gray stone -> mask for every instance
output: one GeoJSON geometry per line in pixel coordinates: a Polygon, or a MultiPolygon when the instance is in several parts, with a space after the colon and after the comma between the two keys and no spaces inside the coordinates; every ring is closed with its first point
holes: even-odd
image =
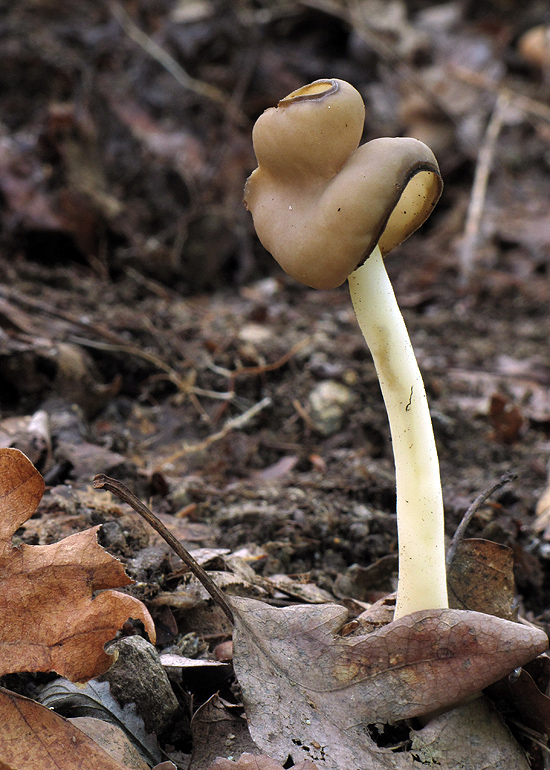
{"type": "Polygon", "coordinates": [[[118,655],[113,665],[100,679],[108,681],[113,695],[120,704],[134,703],[137,711],[142,717],[147,731],[159,734],[169,727],[178,710],[179,705],[155,647],[140,636],[131,636],[113,642],[108,648],[109,653],[118,655]]]}
{"type": "Polygon", "coordinates": [[[310,416],[315,426],[319,432],[326,436],[333,434],[342,427],[346,413],[353,400],[354,394],[348,387],[334,380],[325,380],[316,386],[309,396],[310,416]]]}

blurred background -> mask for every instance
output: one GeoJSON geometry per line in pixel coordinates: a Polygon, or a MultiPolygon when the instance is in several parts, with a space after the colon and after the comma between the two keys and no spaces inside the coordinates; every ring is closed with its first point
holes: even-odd
{"type": "Polygon", "coordinates": [[[365,139],[383,135],[411,135],[428,143],[439,158],[447,186],[433,226],[445,224],[448,266],[468,273],[473,259],[484,268],[496,265],[498,245],[521,250],[518,260],[536,259],[535,274],[544,274],[550,237],[547,218],[550,58],[547,29],[550,13],[545,1],[488,0],[441,2],[390,0],[221,1],[213,0],[145,0],[102,2],[83,0],[6,0],[0,28],[0,171],[2,254],[54,268],[72,262],[86,265],[100,277],[118,278],[130,268],[186,294],[244,282],[273,270],[254,239],[249,218],[241,205],[243,181],[254,167],[249,131],[258,115],[293,89],[321,77],[348,79],[363,95],[367,108],[365,139]],[[493,174],[474,255],[459,253],[473,177],[489,121],[498,107],[496,138],[490,139],[493,174]]]}

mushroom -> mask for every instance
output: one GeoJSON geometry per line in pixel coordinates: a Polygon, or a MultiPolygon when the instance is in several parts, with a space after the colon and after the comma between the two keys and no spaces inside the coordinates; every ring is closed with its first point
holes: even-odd
{"type": "Polygon", "coordinates": [[[425,389],[406,327],[385,269],[383,257],[415,231],[426,220],[441,195],[442,181],[437,161],[428,146],[412,138],[378,138],[359,147],[366,112],[361,95],[348,83],[335,79],[320,79],[295,91],[262,114],[254,126],[253,140],[258,166],[246,182],[244,201],[252,215],[259,240],[289,275],[312,288],[331,289],[348,280],[357,320],[373,357],[389,419],[396,470],[399,573],[395,618],[420,610],[448,607],[445,564],[443,503],[438,459],[425,389]]]}
{"type": "Polygon", "coordinates": [[[541,24],[528,30],[522,34],[518,41],[517,47],[520,55],[524,60],[534,67],[544,72],[547,76],[550,75],[550,25],[541,24]]]}

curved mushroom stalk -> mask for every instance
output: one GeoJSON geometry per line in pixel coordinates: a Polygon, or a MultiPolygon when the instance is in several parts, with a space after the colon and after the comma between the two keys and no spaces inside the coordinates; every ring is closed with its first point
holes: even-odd
{"type": "Polygon", "coordinates": [[[358,321],[374,358],[390,422],[396,467],[399,556],[399,578],[396,617],[418,610],[448,607],[445,570],[442,497],[437,456],[425,390],[405,326],[381,258],[408,237],[427,219],[440,196],[442,183],[437,161],[427,146],[412,138],[379,138],[359,147],[366,112],[361,96],[350,84],[334,79],[316,81],[294,92],[259,117],[252,134],[258,165],[245,186],[245,203],[252,213],[258,238],[288,274],[312,288],[336,288],[348,278],[358,321]]]}
{"type": "Polygon", "coordinates": [[[438,458],[424,385],[406,327],[387,274],[380,250],[377,246],[366,262],[348,277],[351,298],[358,323],[373,357],[390,424],[396,473],[399,576],[395,617],[400,617],[418,610],[448,607],[445,560],[443,503],[438,458]]]}

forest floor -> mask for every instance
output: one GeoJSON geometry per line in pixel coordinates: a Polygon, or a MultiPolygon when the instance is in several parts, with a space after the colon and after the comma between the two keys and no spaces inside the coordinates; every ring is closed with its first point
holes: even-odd
{"type": "Polygon", "coordinates": [[[445,182],[444,195],[427,225],[387,258],[387,265],[425,379],[439,452],[448,533],[450,537],[473,499],[508,472],[517,475],[479,509],[467,532],[513,548],[519,607],[532,618],[550,624],[550,502],[544,503],[550,455],[550,60],[541,67],[528,61],[519,42],[526,29],[548,20],[545,3],[463,2],[261,2],[62,2],[9,0],[0,30],[0,445],[21,447],[44,475],[48,487],[37,515],[17,532],[21,542],[47,544],[93,524],[104,523],[100,543],[126,563],[157,623],[161,649],[188,635],[216,638],[228,632],[222,619],[195,618],[165,598],[182,580],[181,564],[128,509],[90,486],[96,472],[119,478],[147,503],[189,548],[226,548],[263,576],[291,576],[279,598],[314,601],[318,588],[335,598],[371,602],[396,587],[396,539],[394,469],[387,420],[372,361],[356,325],[346,286],[323,293],[300,286],[284,275],[258,244],[241,198],[244,181],[255,165],[250,136],[256,116],[295,88],[320,77],[343,77],[359,89],[367,104],[366,140],[382,135],[412,135],[429,143],[438,157],[445,182]],[[472,203],[474,174],[488,172],[486,194],[472,203]]]}

